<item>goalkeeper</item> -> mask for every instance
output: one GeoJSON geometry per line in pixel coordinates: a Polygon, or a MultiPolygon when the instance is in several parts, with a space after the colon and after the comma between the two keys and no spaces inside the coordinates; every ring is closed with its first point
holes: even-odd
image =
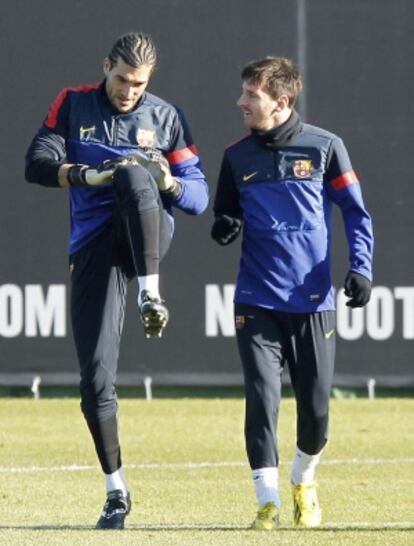
{"type": "Polygon", "coordinates": [[[106,481],[107,501],[96,527],[108,529],[121,529],[130,507],[130,498],[122,469],[117,420],[117,407],[115,387],[120,341],[123,324],[127,281],[137,277],[138,306],[146,337],[160,337],[168,321],[169,313],[159,293],[159,263],[169,248],[174,230],[173,207],[193,215],[202,213],[208,205],[208,189],[191,133],[181,110],[145,91],[156,63],[156,49],[151,37],[141,33],[128,33],[118,39],[103,64],[104,82],[95,85],[64,89],[54,101],[44,122],[32,141],[26,156],[26,180],[43,186],[70,188],[71,227],[69,248],[71,280],[71,314],[74,337],[81,373],[81,407],[89,428],[106,481]]]}

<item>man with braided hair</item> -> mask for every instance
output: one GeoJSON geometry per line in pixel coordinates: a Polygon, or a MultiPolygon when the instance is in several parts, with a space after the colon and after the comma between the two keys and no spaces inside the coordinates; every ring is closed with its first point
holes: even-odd
{"type": "Polygon", "coordinates": [[[71,226],[69,251],[71,279],[71,314],[74,337],[81,373],[81,407],[91,433],[106,482],[107,500],[97,525],[98,529],[122,529],[131,505],[130,496],[123,473],[117,421],[117,402],[115,388],[120,340],[123,324],[127,281],[136,277],[138,281],[138,305],[146,337],[160,337],[170,315],[159,293],[159,262],[168,250],[174,231],[173,207],[193,215],[202,213],[208,205],[208,189],[189,127],[181,110],[145,91],[156,63],[156,50],[152,38],[142,33],[128,33],[117,40],[103,64],[105,79],[100,84],[64,89],[54,101],[44,122],[30,145],[26,157],[26,180],[43,186],[70,188],[71,226]]]}

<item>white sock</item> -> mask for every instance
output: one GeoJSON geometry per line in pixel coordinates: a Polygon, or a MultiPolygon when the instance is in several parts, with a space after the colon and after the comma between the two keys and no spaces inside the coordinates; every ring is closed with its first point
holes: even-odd
{"type": "Polygon", "coordinates": [[[143,290],[146,290],[156,297],[159,297],[159,274],[152,274],[150,275],[142,276],[138,276],[138,285],[139,289],[138,302],[139,306],[141,303],[141,295],[143,290]]]}
{"type": "Polygon", "coordinates": [[[121,466],[118,470],[111,474],[105,474],[106,486],[106,491],[109,492],[115,490],[122,490],[125,496],[127,494],[128,490],[124,475],[124,471],[121,466]]]}
{"type": "Polygon", "coordinates": [[[278,488],[278,467],[267,467],[258,469],[252,471],[252,477],[255,488],[255,492],[259,506],[260,508],[269,502],[273,502],[280,509],[281,503],[278,488]]]}
{"type": "Polygon", "coordinates": [[[319,462],[322,452],[322,451],[315,455],[309,455],[305,453],[298,448],[296,448],[295,456],[294,456],[291,473],[291,480],[292,484],[297,485],[303,483],[308,484],[314,482],[315,477],[315,473],[316,467],[319,462]]]}

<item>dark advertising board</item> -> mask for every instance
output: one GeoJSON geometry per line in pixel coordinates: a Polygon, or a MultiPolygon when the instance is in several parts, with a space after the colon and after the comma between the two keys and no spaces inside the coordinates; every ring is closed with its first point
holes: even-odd
{"type": "MultiPolygon", "coordinates": [[[[342,283],[347,271],[348,252],[340,214],[335,214],[333,278],[338,289],[336,384],[363,385],[372,377],[380,384],[397,386],[414,385],[412,362],[414,342],[414,270],[412,205],[414,196],[411,154],[411,88],[414,82],[412,29],[414,6],[409,0],[395,2],[320,0],[295,2],[263,0],[253,9],[247,0],[162,1],[158,0],[124,1],[121,6],[108,0],[71,3],[42,0],[31,3],[17,1],[4,6],[0,23],[4,50],[1,75],[2,110],[0,178],[1,229],[0,234],[0,383],[25,383],[38,374],[47,382],[76,384],[78,374],[69,316],[70,284],[67,253],[69,217],[67,191],[31,186],[24,181],[24,156],[28,145],[60,88],[102,80],[102,61],[115,39],[128,30],[144,30],[153,36],[159,48],[159,65],[149,90],[184,109],[189,120],[207,175],[212,196],[224,147],[246,134],[235,103],[240,93],[240,70],[247,61],[270,54],[292,57],[302,70],[305,88],[298,110],[307,121],[338,134],[344,139],[361,182],[366,204],[373,217],[376,241],[372,300],[366,308],[350,312],[343,302],[342,283]]],[[[211,206],[201,217],[189,217],[177,211],[175,240],[161,267],[161,290],[171,310],[171,322],[162,340],[145,341],[136,306],[136,283],[131,283],[120,360],[120,383],[139,384],[146,375],[161,384],[241,384],[241,375],[234,335],[232,300],[240,250],[238,241],[226,249],[215,245],[209,235],[213,217],[211,206]]]]}

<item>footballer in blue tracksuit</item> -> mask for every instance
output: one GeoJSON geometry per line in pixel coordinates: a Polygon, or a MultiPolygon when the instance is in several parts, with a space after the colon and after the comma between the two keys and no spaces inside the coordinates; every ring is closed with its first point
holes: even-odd
{"type": "Polygon", "coordinates": [[[200,214],[206,209],[208,202],[208,189],[189,127],[181,110],[146,91],[156,60],[156,47],[148,35],[133,32],[122,36],[117,40],[103,65],[105,80],[101,84],[64,89],[54,101],[44,122],[30,145],[26,158],[26,178],[30,182],[52,187],[66,187],[70,189],[70,232],[71,314],[75,343],[81,371],[81,406],[93,439],[106,482],[107,500],[96,527],[102,529],[121,529],[130,507],[130,497],[123,473],[117,422],[117,404],[115,387],[120,341],[123,324],[127,281],[138,278],[138,305],[146,337],[160,337],[169,317],[168,310],[159,293],[159,262],[168,250],[174,231],[173,209],[177,208],[189,214],[200,214]]]}
{"type": "Polygon", "coordinates": [[[373,241],[371,219],[363,203],[359,181],[352,167],[342,140],[330,132],[302,122],[293,107],[302,87],[300,75],[289,59],[278,57],[267,57],[247,64],[242,73],[242,92],[238,103],[250,132],[246,137],[227,148],[223,157],[214,204],[215,219],[211,235],[221,246],[231,243],[242,230],[242,251],[235,295],[235,324],[238,346],[244,372],[246,399],[245,435],[247,451],[259,507],[253,529],[272,529],[277,527],[280,502],[278,487],[278,454],[276,440],[276,427],[280,401],[281,375],[285,362],[288,366],[297,404],[297,446],[291,473],[295,525],[318,526],[322,518],[314,481],[315,468],[327,439],[329,402],[334,370],[335,336],[335,297],[331,279],[331,249],[332,241],[331,214],[332,204],[338,205],[342,213],[350,256],[349,271],[344,282],[349,307],[361,307],[369,301],[371,289],[373,241]]]}

